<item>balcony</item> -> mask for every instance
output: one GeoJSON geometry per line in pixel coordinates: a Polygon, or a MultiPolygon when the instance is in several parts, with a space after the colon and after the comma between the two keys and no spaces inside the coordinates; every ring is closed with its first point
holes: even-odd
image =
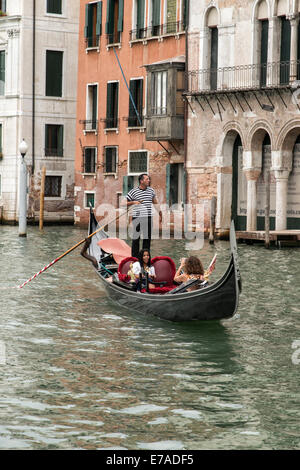
{"type": "Polygon", "coordinates": [[[113,131],[118,130],[119,126],[119,118],[115,117],[109,117],[101,119],[101,122],[104,122],[104,130],[106,131],[115,130],[113,131]]]}
{"type": "Polygon", "coordinates": [[[115,33],[107,34],[106,37],[106,46],[107,48],[112,47],[118,45],[120,48],[121,42],[121,33],[117,31],[113,32],[115,33]]]}
{"type": "Polygon", "coordinates": [[[86,49],[93,48],[99,48],[100,40],[100,36],[98,35],[94,36],[88,37],[85,38],[85,45],[86,49]]]}
{"type": "Polygon", "coordinates": [[[173,22],[155,26],[151,26],[146,28],[141,28],[135,29],[130,31],[130,41],[146,40],[164,36],[172,35],[173,36],[185,32],[185,22],[180,21],[178,22],[173,22]]]}
{"type": "Polygon", "coordinates": [[[144,128],[145,124],[144,123],[144,118],[141,114],[140,116],[140,120],[136,115],[132,115],[134,116],[129,116],[123,117],[123,120],[127,122],[127,125],[129,129],[135,129],[135,128],[139,129],[144,128]]]}
{"type": "Polygon", "coordinates": [[[193,95],[197,95],[217,93],[227,93],[243,91],[249,91],[285,88],[289,87],[294,82],[300,79],[300,61],[286,61],[252,65],[243,65],[232,67],[228,67],[213,69],[198,70],[187,72],[188,84],[188,91],[184,94],[193,95]]]}
{"type": "Polygon", "coordinates": [[[97,133],[98,129],[98,120],[80,120],[79,123],[83,125],[83,129],[85,133],[88,132],[93,132],[97,133]]]}

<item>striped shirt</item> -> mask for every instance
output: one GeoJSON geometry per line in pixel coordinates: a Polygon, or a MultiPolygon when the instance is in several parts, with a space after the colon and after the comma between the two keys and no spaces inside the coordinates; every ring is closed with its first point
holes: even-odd
{"type": "Polygon", "coordinates": [[[131,190],[127,195],[127,201],[143,201],[143,203],[138,205],[134,205],[132,213],[133,217],[147,217],[153,215],[153,206],[152,202],[156,195],[154,190],[150,186],[143,190],[138,187],[131,190]]]}

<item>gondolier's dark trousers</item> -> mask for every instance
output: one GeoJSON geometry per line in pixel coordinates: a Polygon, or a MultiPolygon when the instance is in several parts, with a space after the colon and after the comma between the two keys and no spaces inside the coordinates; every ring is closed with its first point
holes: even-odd
{"type": "Polygon", "coordinates": [[[132,241],[132,256],[137,258],[140,250],[140,239],[142,235],[143,240],[142,249],[146,249],[150,250],[151,240],[152,220],[152,216],[146,217],[134,217],[132,221],[133,230],[132,241]]]}

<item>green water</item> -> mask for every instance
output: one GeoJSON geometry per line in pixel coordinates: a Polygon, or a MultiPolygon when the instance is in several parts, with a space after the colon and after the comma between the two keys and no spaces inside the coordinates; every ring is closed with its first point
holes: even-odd
{"type": "MultiPolygon", "coordinates": [[[[171,449],[175,450],[216,449],[300,449],[299,402],[299,358],[293,344],[300,340],[299,321],[299,271],[300,251],[296,249],[266,250],[262,247],[238,245],[243,287],[238,314],[230,321],[206,323],[174,324],[115,307],[106,296],[88,262],[75,251],[22,289],[16,290],[8,288],[22,283],[85,236],[85,232],[71,227],[46,227],[43,235],[34,227],[29,227],[27,240],[19,238],[17,227],[0,226],[0,293],[1,299],[0,362],[0,449],[171,449]]],[[[204,248],[197,253],[207,266],[216,250],[218,254],[214,280],[223,273],[229,260],[229,242],[219,242],[212,246],[205,242],[204,248]]],[[[173,256],[177,263],[185,253],[184,241],[153,241],[152,255],[165,254],[173,256]]]]}

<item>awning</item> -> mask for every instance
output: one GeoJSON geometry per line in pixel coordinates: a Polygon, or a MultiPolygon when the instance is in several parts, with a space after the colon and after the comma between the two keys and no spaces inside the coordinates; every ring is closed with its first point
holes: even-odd
{"type": "Polygon", "coordinates": [[[98,244],[101,248],[104,251],[109,254],[110,253],[112,254],[115,261],[118,264],[124,259],[131,256],[131,247],[123,240],[116,238],[107,238],[99,241],[98,244]]]}

